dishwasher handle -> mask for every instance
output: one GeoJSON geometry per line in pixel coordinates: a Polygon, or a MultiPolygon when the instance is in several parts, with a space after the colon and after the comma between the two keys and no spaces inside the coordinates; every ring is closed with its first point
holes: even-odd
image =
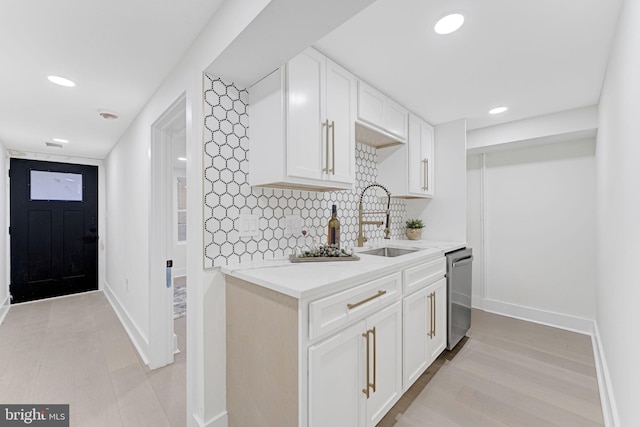
{"type": "Polygon", "coordinates": [[[453,267],[460,266],[468,264],[472,262],[474,258],[472,255],[466,257],[457,259],[453,261],[452,266],[453,267]]]}

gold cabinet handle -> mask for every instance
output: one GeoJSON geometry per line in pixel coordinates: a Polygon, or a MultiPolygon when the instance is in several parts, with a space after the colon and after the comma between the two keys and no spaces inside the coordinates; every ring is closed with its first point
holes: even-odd
{"type": "Polygon", "coordinates": [[[369,398],[370,394],[369,390],[370,384],[370,368],[369,363],[370,357],[369,346],[370,348],[369,341],[369,334],[369,330],[362,334],[366,341],[366,387],[362,389],[363,393],[366,395],[367,399],[369,398]]]}
{"type": "Polygon", "coordinates": [[[429,191],[429,159],[425,159],[426,170],[425,177],[425,190],[429,191]]]}
{"type": "Polygon", "coordinates": [[[387,291],[385,290],[379,290],[376,294],[367,298],[356,303],[348,303],[346,307],[350,310],[368,302],[383,295],[387,293],[387,291]]]}
{"type": "Polygon", "coordinates": [[[428,159],[424,159],[423,161],[422,159],[423,167],[423,183],[422,190],[428,190],[428,159]]]}
{"type": "Polygon", "coordinates": [[[429,330],[428,334],[427,334],[429,338],[433,338],[433,293],[428,294],[429,304],[429,312],[430,316],[429,323],[429,330]]]}
{"type": "Polygon", "coordinates": [[[336,122],[332,121],[330,127],[331,127],[332,139],[332,166],[331,171],[332,175],[335,175],[335,123],[336,122]]]}
{"type": "Polygon", "coordinates": [[[432,327],[433,331],[432,332],[432,336],[435,337],[436,335],[436,293],[435,291],[431,294],[433,295],[432,300],[433,309],[432,307],[433,318],[432,327]]]}
{"type": "Polygon", "coordinates": [[[376,386],[377,382],[376,377],[376,358],[377,350],[376,329],[374,326],[371,331],[371,332],[373,336],[373,382],[371,385],[372,389],[375,394],[376,391],[376,386]]]}
{"type": "Polygon", "coordinates": [[[323,168],[323,172],[329,173],[329,122],[327,118],[322,124],[323,128],[325,128],[325,167],[323,168]]]}

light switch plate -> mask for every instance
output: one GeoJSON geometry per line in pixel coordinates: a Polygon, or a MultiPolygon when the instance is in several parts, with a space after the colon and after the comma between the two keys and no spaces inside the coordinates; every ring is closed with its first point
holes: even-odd
{"type": "Polygon", "coordinates": [[[238,222],[239,237],[259,237],[260,233],[259,226],[259,220],[257,215],[247,214],[240,214],[238,222]]]}
{"type": "Polygon", "coordinates": [[[285,236],[289,237],[290,236],[297,236],[301,235],[302,230],[303,222],[302,218],[298,215],[286,215],[285,218],[285,236]]]}

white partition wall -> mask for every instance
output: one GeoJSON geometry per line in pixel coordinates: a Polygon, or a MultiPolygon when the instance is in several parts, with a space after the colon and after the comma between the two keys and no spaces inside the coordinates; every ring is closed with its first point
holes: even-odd
{"type": "Polygon", "coordinates": [[[468,163],[468,237],[476,258],[474,265],[474,306],[489,310],[589,333],[596,314],[595,160],[593,139],[507,150],[470,156],[468,163]]]}

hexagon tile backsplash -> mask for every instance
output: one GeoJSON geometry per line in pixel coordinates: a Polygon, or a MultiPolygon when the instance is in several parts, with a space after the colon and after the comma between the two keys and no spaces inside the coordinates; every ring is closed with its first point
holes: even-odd
{"type": "MultiPolygon", "coordinates": [[[[259,188],[251,188],[248,181],[250,155],[249,140],[248,91],[210,75],[205,75],[204,112],[204,200],[204,265],[208,268],[254,260],[287,257],[296,247],[309,246],[314,242],[325,243],[327,239],[327,225],[332,204],[336,204],[341,225],[341,241],[343,246],[355,246],[357,238],[358,198],[363,188],[377,181],[376,149],[365,145],[356,144],[356,185],[353,191],[321,192],[259,188]],[[240,213],[258,215],[260,236],[251,238],[240,238],[237,225],[240,213]],[[303,229],[308,231],[307,236],[285,236],[285,215],[300,215],[304,222],[303,229]]],[[[392,238],[403,238],[406,215],[406,204],[404,200],[392,199],[391,206],[392,238]]],[[[364,209],[369,210],[386,210],[386,202],[372,191],[364,197],[364,209]]],[[[366,235],[371,239],[378,240],[384,238],[384,227],[365,226],[366,235]]]]}

